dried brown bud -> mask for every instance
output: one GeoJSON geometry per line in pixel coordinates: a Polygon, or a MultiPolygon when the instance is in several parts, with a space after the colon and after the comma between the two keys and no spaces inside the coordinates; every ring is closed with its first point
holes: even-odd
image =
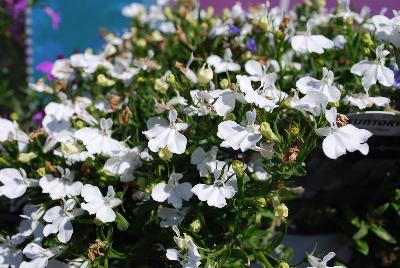
{"type": "Polygon", "coordinates": [[[279,27],[279,28],[283,30],[284,29],[286,29],[289,25],[289,17],[285,16],[284,16],[279,27]]]}
{"type": "Polygon", "coordinates": [[[53,174],[55,176],[59,176],[61,175],[58,171],[55,165],[54,165],[49,161],[45,160],[45,166],[46,172],[53,174]]]}
{"type": "Polygon", "coordinates": [[[130,109],[128,107],[124,107],[126,108],[120,113],[118,118],[118,122],[122,125],[126,124],[131,117],[132,117],[132,113],[130,109]]]}
{"type": "Polygon", "coordinates": [[[36,139],[41,136],[45,136],[46,138],[47,134],[41,126],[40,128],[38,128],[30,133],[29,134],[29,139],[32,141],[36,139]]]}
{"type": "Polygon", "coordinates": [[[111,108],[114,112],[119,110],[120,108],[120,103],[121,97],[117,95],[111,95],[109,99],[109,104],[111,108]]]}
{"type": "Polygon", "coordinates": [[[294,162],[297,158],[297,156],[300,150],[296,147],[298,146],[296,146],[289,148],[289,150],[283,156],[283,161],[286,163],[290,163],[294,162]]]}
{"type": "Polygon", "coordinates": [[[101,251],[106,248],[106,243],[98,239],[96,239],[94,244],[90,244],[88,250],[88,259],[92,261],[94,261],[97,257],[102,256],[104,256],[104,253],[101,251]]]}
{"type": "Polygon", "coordinates": [[[346,115],[342,114],[337,114],[336,123],[341,127],[346,126],[348,123],[349,119],[346,115]]]}
{"type": "Polygon", "coordinates": [[[181,73],[185,74],[186,72],[186,70],[184,64],[178,61],[175,62],[175,66],[181,73]]]}

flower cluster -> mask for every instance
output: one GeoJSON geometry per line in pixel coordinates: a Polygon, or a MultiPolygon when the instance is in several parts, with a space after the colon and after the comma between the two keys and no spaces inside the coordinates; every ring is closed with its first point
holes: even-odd
{"type": "MultiPolygon", "coordinates": [[[[160,0],[148,8],[137,2],[123,8],[122,14],[132,19],[132,28],[120,36],[104,31],[105,47],[97,55],[89,50],[55,61],[51,74],[55,81],[46,84],[43,79],[29,86],[36,96],[47,95],[41,127],[33,129],[0,117],[0,195],[9,199],[14,211],[24,206],[24,215],[15,233],[4,237],[0,246],[0,264],[13,267],[108,267],[148,265],[159,268],[166,262],[184,267],[237,267],[257,262],[269,267],[289,267],[287,254],[278,254],[276,250],[285,234],[289,213],[285,200],[301,195],[301,190],[289,186],[293,176],[304,173],[304,162],[322,136],[322,150],[328,158],[335,159],[349,152],[358,151],[365,155],[369,150],[367,142],[373,133],[349,124],[345,113],[371,109],[391,109],[389,96],[395,84],[393,67],[398,70],[394,56],[399,50],[399,13],[393,19],[356,13],[341,4],[331,15],[323,5],[305,5],[306,9],[287,11],[264,4],[246,11],[239,3],[218,18],[212,8],[201,10],[197,2],[160,0]]],[[[323,260],[308,255],[311,267],[325,267],[334,254],[330,252],[323,260]]]]}

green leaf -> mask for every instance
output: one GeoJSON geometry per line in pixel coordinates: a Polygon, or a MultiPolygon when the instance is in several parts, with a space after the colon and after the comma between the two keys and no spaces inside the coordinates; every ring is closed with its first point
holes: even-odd
{"type": "Polygon", "coordinates": [[[118,212],[116,212],[116,221],[118,230],[122,231],[126,231],[127,230],[129,226],[129,222],[127,221],[123,215],[118,212]]]}
{"type": "Polygon", "coordinates": [[[355,240],[354,243],[355,241],[356,248],[358,251],[364,255],[368,255],[369,251],[369,247],[367,243],[365,241],[361,240],[355,240]]]}
{"type": "Polygon", "coordinates": [[[396,203],[391,203],[392,206],[399,216],[400,216],[400,204],[396,203]]]}
{"type": "Polygon", "coordinates": [[[377,216],[379,216],[383,214],[388,208],[389,207],[389,203],[386,203],[382,205],[375,209],[374,208],[373,214],[377,216]]]}
{"type": "Polygon", "coordinates": [[[371,231],[373,232],[379,237],[387,242],[392,244],[396,244],[397,242],[395,238],[390,234],[382,227],[374,224],[370,226],[371,231]]]}
{"type": "Polygon", "coordinates": [[[125,259],[126,257],[126,255],[124,253],[116,251],[116,250],[111,248],[108,252],[108,253],[107,257],[110,259],[125,259]]]}
{"type": "Polygon", "coordinates": [[[364,221],[362,221],[360,225],[360,227],[358,231],[353,235],[353,238],[354,240],[358,240],[364,237],[368,234],[368,228],[364,221]]]}

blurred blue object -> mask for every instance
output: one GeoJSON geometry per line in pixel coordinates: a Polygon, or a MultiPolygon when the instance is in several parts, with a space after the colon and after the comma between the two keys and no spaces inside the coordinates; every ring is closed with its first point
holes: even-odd
{"type": "Polygon", "coordinates": [[[129,28],[130,24],[130,19],[122,16],[121,11],[123,7],[133,2],[140,2],[148,5],[152,4],[155,0],[143,0],[141,1],[125,0],[41,0],[32,8],[30,15],[30,46],[29,50],[30,62],[29,71],[31,80],[35,80],[44,75],[36,70],[36,66],[45,61],[53,61],[59,57],[67,57],[77,51],[83,52],[87,48],[91,48],[95,51],[99,50],[103,43],[99,33],[99,28],[104,28],[109,31],[116,33],[120,33],[125,29],[129,28]],[[61,19],[57,29],[53,29],[54,25],[48,12],[49,8],[60,15],[61,19]]]}

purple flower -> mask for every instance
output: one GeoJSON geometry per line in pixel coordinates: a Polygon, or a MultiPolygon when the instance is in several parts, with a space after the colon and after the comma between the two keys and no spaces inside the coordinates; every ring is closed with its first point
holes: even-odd
{"type": "Polygon", "coordinates": [[[33,115],[32,120],[35,125],[40,126],[42,123],[42,121],[45,115],[44,110],[40,110],[38,111],[33,115]]]}
{"type": "Polygon", "coordinates": [[[240,33],[240,28],[234,24],[232,24],[229,29],[230,36],[231,35],[236,35],[240,33]]]}
{"type": "Polygon", "coordinates": [[[395,81],[394,86],[396,89],[400,89],[400,69],[396,68],[394,67],[396,66],[391,65],[390,68],[393,72],[394,73],[394,77],[395,81]]]}
{"type": "Polygon", "coordinates": [[[52,7],[46,6],[43,9],[44,13],[45,13],[50,17],[52,24],[52,28],[54,29],[58,29],[61,18],[60,14],[56,11],[51,8],[52,7]]]}
{"type": "Polygon", "coordinates": [[[23,13],[27,7],[25,0],[16,0],[18,1],[10,0],[6,0],[7,7],[6,10],[14,19],[15,20],[19,18],[23,13]]]}
{"type": "Polygon", "coordinates": [[[251,38],[250,37],[247,41],[246,45],[246,49],[250,51],[250,52],[254,54],[255,52],[256,54],[257,49],[257,45],[255,39],[251,38]]]}
{"type": "Polygon", "coordinates": [[[46,74],[48,80],[51,81],[55,78],[51,75],[51,71],[53,67],[53,63],[49,61],[44,61],[42,62],[36,66],[36,70],[45,74],[46,74]]]}

